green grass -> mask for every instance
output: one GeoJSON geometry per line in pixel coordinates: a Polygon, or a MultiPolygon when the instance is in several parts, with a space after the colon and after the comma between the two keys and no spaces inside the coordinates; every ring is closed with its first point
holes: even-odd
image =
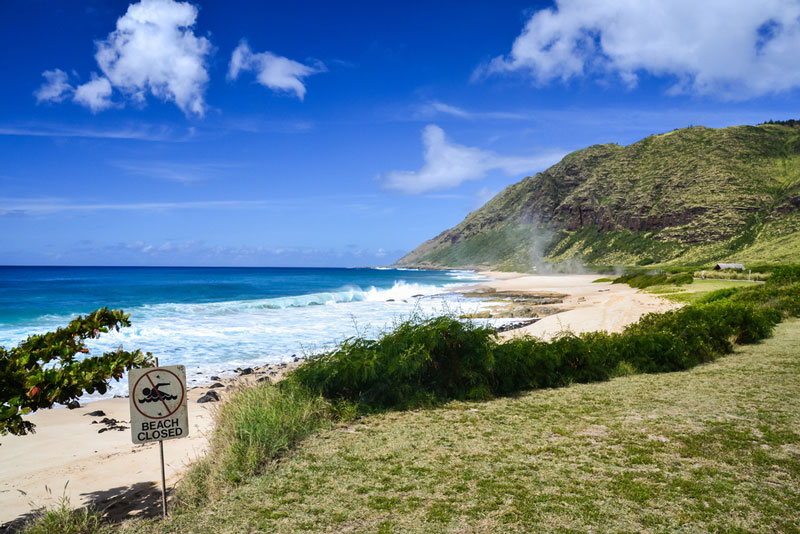
{"type": "Polygon", "coordinates": [[[59,504],[53,508],[39,511],[29,522],[22,527],[21,534],[111,534],[115,530],[112,525],[103,522],[100,514],[84,508],[73,510],[68,499],[62,498],[59,504]]]}
{"type": "Polygon", "coordinates": [[[775,337],[760,344],[738,349],[734,354],[686,372],[632,376],[605,382],[538,391],[488,402],[453,402],[436,409],[374,415],[313,435],[258,477],[235,489],[206,508],[178,513],[168,521],[132,521],[120,528],[127,533],[223,532],[532,532],[800,532],[796,514],[800,497],[800,362],[796,348],[800,342],[800,322],[793,320],[779,325],[775,337]]]}
{"type": "Polygon", "coordinates": [[[744,288],[751,287],[755,287],[755,283],[738,280],[701,280],[695,279],[693,284],[681,287],[682,290],[671,293],[667,291],[671,286],[651,286],[644,291],[657,294],[662,297],[675,302],[690,304],[695,303],[710,292],[725,288],[740,287],[744,288]]]}
{"type": "Polygon", "coordinates": [[[269,463],[290,449],[301,440],[329,424],[332,418],[331,407],[320,397],[298,387],[277,387],[267,383],[241,389],[232,395],[228,401],[222,404],[216,415],[214,432],[212,436],[208,455],[192,466],[177,489],[177,499],[184,506],[201,506],[236,485],[263,471],[269,463]]]}

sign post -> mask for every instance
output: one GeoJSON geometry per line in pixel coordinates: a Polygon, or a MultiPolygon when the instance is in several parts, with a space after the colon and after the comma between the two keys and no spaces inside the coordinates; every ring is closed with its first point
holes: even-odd
{"type": "Polygon", "coordinates": [[[166,491],[163,440],[184,438],[189,434],[188,413],[186,398],[186,378],[185,365],[131,369],[129,375],[130,408],[132,441],[137,444],[159,441],[162,484],[162,515],[166,518],[166,491]]]}

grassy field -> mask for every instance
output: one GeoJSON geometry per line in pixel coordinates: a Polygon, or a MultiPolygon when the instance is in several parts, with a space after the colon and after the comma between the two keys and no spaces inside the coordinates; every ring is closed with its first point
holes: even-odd
{"type": "Polygon", "coordinates": [[[791,320],[778,326],[774,338],[686,372],[630,376],[606,382],[539,391],[488,402],[452,402],[440,408],[370,416],[309,437],[260,476],[235,489],[209,506],[179,513],[166,522],[137,520],[120,526],[123,532],[152,534],[174,532],[588,532],[800,532],[797,513],[800,501],[800,320],[791,320]]]}

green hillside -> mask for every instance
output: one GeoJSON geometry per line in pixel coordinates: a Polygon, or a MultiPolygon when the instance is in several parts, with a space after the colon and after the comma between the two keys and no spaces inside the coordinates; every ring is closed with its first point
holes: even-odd
{"type": "Polygon", "coordinates": [[[625,147],[614,144],[596,145],[571,153],[551,168],[510,186],[455,227],[445,231],[400,259],[397,264],[433,267],[489,267],[512,270],[532,271],[569,260],[594,265],[701,264],[723,260],[754,263],[783,262],[800,258],[800,128],[793,124],[768,124],[717,129],[693,127],[651,136],[625,147]]]}

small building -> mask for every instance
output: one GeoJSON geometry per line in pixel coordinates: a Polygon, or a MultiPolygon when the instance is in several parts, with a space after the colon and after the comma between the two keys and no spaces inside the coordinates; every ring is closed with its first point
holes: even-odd
{"type": "Polygon", "coordinates": [[[714,268],[714,270],[720,270],[733,269],[745,271],[745,265],[737,263],[717,263],[714,268]]]}

